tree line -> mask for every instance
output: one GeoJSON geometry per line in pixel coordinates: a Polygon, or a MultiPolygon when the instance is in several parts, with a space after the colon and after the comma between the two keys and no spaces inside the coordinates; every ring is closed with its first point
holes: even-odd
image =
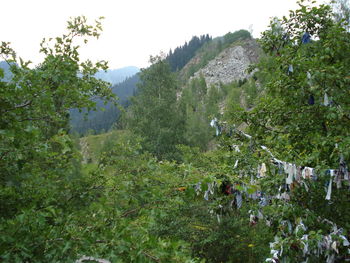
{"type": "Polygon", "coordinates": [[[173,52],[170,48],[170,50],[166,58],[170,65],[170,67],[173,72],[181,70],[195,55],[197,50],[201,47],[206,43],[211,41],[213,39],[207,34],[205,35],[201,35],[200,37],[194,36],[187,44],[187,42],[182,46],[176,47],[173,52]]]}

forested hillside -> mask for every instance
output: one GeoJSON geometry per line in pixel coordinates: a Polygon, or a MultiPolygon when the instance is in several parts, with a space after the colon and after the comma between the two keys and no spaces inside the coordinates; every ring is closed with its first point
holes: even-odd
{"type": "Polygon", "coordinates": [[[130,67],[126,67],[118,69],[104,71],[100,71],[95,74],[95,77],[110,83],[113,86],[122,82],[138,73],[140,70],[139,68],[132,66],[128,66],[130,67]]]}
{"type": "Polygon", "coordinates": [[[195,53],[187,49],[189,44],[177,49],[177,53],[190,52],[186,59],[172,65],[168,58],[174,58],[175,51],[167,57],[153,56],[149,67],[141,70],[138,74],[111,88],[107,82],[96,78],[96,73],[107,68],[105,61],[93,62],[80,60],[79,52],[91,39],[100,37],[102,29],[101,19],[91,23],[84,16],[68,20],[67,31],[59,37],[43,41],[41,48],[44,61],[34,66],[18,57],[8,42],[1,42],[0,55],[13,75],[10,79],[4,79],[4,67],[0,68],[0,256],[1,262],[202,262],[263,262],[284,263],[314,262],[337,263],[350,261],[350,172],[348,166],[350,159],[350,101],[349,97],[350,75],[350,9],[347,0],[340,0],[332,5],[303,1],[285,17],[273,18],[259,39],[253,39],[248,31],[240,30],[218,38],[201,37],[196,40],[195,53]],[[88,136],[83,137],[71,132],[70,120],[72,110],[92,110],[104,104],[117,105],[90,120],[88,136]],[[108,132],[101,132],[105,125],[111,127],[108,132]],[[119,93],[119,105],[115,94],[119,93]]]}
{"type": "Polygon", "coordinates": [[[203,35],[199,37],[195,36],[187,43],[187,42],[182,46],[175,48],[174,51],[170,50],[168,55],[167,55],[166,59],[168,62],[172,71],[178,71],[182,69],[195,55],[197,50],[203,46],[206,43],[212,40],[212,38],[207,34],[208,35],[203,35]]]}
{"type": "MultiPolygon", "coordinates": [[[[112,84],[112,91],[118,98],[119,107],[110,103],[105,105],[100,101],[97,100],[97,108],[91,111],[84,110],[81,114],[78,109],[71,110],[71,132],[81,135],[85,135],[89,133],[102,133],[109,130],[114,126],[122,126],[122,120],[120,120],[120,107],[127,108],[130,103],[130,98],[137,90],[137,85],[139,81],[138,68],[134,67],[128,67],[115,70],[100,71],[95,74],[96,78],[103,80],[112,84]]],[[[174,53],[171,49],[168,55],[167,53],[166,60],[168,61],[172,71],[178,71],[194,56],[199,48],[212,39],[207,35],[203,35],[199,37],[195,36],[187,43],[174,49],[174,53]]]]}
{"type": "Polygon", "coordinates": [[[123,125],[121,124],[120,115],[122,109],[128,107],[129,103],[129,98],[135,93],[137,88],[137,84],[139,80],[139,75],[135,74],[122,82],[114,85],[111,87],[111,91],[118,97],[118,105],[111,103],[105,103],[100,100],[96,100],[96,108],[92,110],[88,111],[84,108],[80,113],[78,109],[74,109],[70,111],[71,122],[71,133],[76,133],[80,135],[95,134],[103,133],[108,131],[114,126],[123,125]]]}

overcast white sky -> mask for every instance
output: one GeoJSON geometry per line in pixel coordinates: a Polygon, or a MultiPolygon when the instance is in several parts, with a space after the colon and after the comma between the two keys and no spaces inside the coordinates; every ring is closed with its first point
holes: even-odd
{"type": "Polygon", "coordinates": [[[195,35],[208,34],[214,37],[223,35],[230,31],[242,29],[248,29],[251,24],[254,37],[259,37],[261,32],[266,29],[270,18],[274,16],[280,17],[288,14],[288,10],[296,8],[296,0],[158,0],[55,0],[5,0],[1,2],[0,25],[0,41],[9,41],[20,56],[26,60],[30,60],[36,63],[40,62],[39,49],[39,44],[42,38],[58,36],[65,32],[66,21],[72,16],[85,15],[92,21],[100,16],[106,16],[103,24],[104,32],[99,40],[91,42],[80,50],[83,58],[88,58],[94,61],[101,59],[109,61],[110,69],[128,66],[147,67],[149,56],[158,54],[162,51],[167,52],[189,40],[195,35]]]}

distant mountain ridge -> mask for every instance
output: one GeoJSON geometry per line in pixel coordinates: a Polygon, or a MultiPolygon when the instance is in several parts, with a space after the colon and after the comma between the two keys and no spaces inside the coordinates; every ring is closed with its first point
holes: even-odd
{"type": "Polygon", "coordinates": [[[141,70],[137,67],[133,66],[130,66],[121,68],[117,69],[114,69],[110,70],[110,69],[105,72],[106,71],[100,71],[97,73],[95,75],[96,78],[109,82],[113,85],[112,86],[122,82],[126,79],[134,75],[140,71],[141,70]]]}
{"type": "MultiPolygon", "coordinates": [[[[106,71],[100,71],[95,74],[96,79],[97,78],[111,83],[111,87],[117,84],[122,82],[128,78],[133,76],[141,70],[137,67],[133,66],[127,66],[129,67],[125,67],[116,69],[109,69],[106,71]]],[[[3,71],[4,73],[4,77],[5,81],[11,80],[12,74],[10,70],[10,65],[5,61],[0,61],[0,67],[3,71]]]]}

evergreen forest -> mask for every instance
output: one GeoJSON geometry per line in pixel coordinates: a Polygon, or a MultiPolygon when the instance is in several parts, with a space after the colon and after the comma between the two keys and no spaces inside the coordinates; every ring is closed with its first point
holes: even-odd
{"type": "Polygon", "coordinates": [[[253,263],[258,262],[285,263],[331,263],[350,262],[350,85],[350,6],[348,0],[340,0],[320,5],[308,0],[300,0],[296,10],[290,10],[288,15],[271,19],[268,29],[257,39],[244,29],[213,38],[209,34],[197,36],[165,55],[150,56],[150,66],[116,84],[112,83],[112,75],[103,75],[108,69],[107,61],[81,60],[81,50],[103,34],[103,17],[93,21],[84,16],[73,17],[67,22],[65,34],[40,42],[41,63],[35,65],[19,56],[9,42],[0,43],[0,262],[35,262],[94,262],[105,263],[124,262],[253,263]],[[224,61],[230,55],[235,59],[231,66],[224,61]],[[224,70],[225,79],[220,79],[217,69],[224,70]],[[227,81],[235,73],[240,77],[227,81]]]}

